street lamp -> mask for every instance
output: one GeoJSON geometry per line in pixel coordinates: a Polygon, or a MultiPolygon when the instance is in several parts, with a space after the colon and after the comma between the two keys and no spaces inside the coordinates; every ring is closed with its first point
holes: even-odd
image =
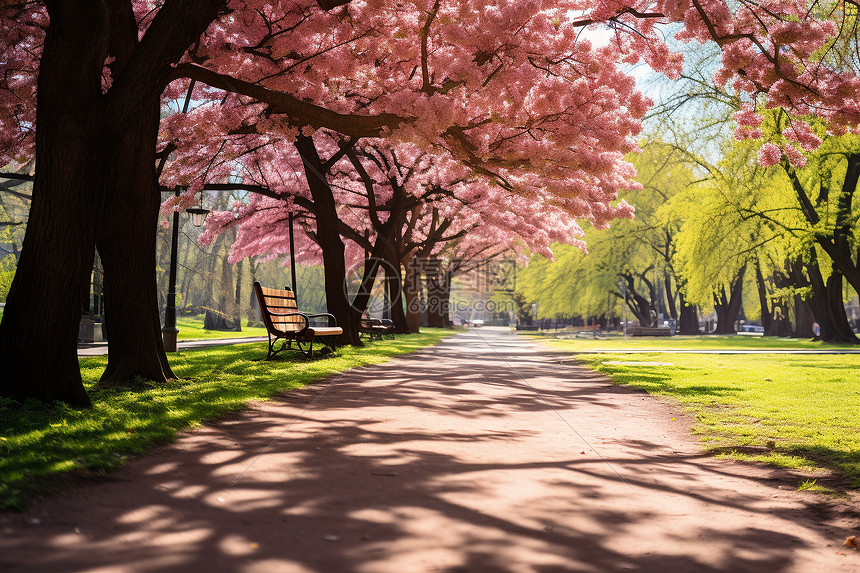
{"type": "Polygon", "coordinates": [[[623,336],[626,337],[627,335],[627,290],[625,281],[623,279],[619,279],[617,284],[623,295],[624,299],[624,313],[623,336]]]}
{"type": "Polygon", "coordinates": [[[189,214],[190,220],[193,226],[198,227],[203,225],[207,216],[210,211],[207,209],[200,207],[192,207],[185,210],[189,214]]]}
{"type": "MultiPolygon", "coordinates": [[[[163,344],[165,352],[176,352],[178,330],[176,326],[176,293],[177,255],[179,224],[179,212],[175,210],[173,214],[170,259],[169,280],[164,324],[162,331],[163,344]]],[[[198,228],[204,223],[209,211],[201,206],[186,209],[193,225],[198,228]]],[[[181,195],[178,186],[175,190],[175,197],[181,195]]]]}

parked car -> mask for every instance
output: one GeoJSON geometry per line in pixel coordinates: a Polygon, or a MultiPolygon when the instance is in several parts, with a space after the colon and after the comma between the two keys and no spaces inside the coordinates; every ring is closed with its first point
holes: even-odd
{"type": "Polygon", "coordinates": [[[747,324],[743,324],[738,334],[744,335],[763,336],[765,331],[764,327],[762,326],[747,324]]]}

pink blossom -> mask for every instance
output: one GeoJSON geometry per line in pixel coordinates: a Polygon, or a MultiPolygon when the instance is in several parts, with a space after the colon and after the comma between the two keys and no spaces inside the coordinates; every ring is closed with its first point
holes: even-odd
{"type": "Polygon", "coordinates": [[[791,125],[781,133],[790,141],[796,142],[800,144],[801,148],[807,151],[812,151],[816,149],[821,145],[822,141],[812,130],[809,124],[801,120],[794,120],[791,125]]]}
{"type": "Polygon", "coordinates": [[[755,128],[759,127],[764,119],[762,115],[756,112],[754,108],[749,104],[744,104],[742,109],[732,114],[733,120],[741,126],[755,128]]]}
{"type": "Polygon", "coordinates": [[[776,165],[779,163],[782,156],[782,152],[779,147],[772,143],[767,142],[758,150],[758,164],[764,167],[768,167],[776,165]]]}
{"type": "Polygon", "coordinates": [[[791,164],[796,167],[801,167],[805,166],[807,162],[807,158],[798,150],[790,144],[785,144],[784,149],[785,156],[786,156],[791,164]]]}

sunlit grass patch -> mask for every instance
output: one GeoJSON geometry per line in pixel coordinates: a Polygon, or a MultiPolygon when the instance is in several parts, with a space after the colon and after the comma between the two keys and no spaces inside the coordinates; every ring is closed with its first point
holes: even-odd
{"type": "MultiPolygon", "coordinates": [[[[695,416],[693,432],[716,454],[747,460],[760,461],[801,471],[826,472],[846,480],[850,487],[860,487],[860,384],[855,374],[860,366],[860,355],[747,354],[737,355],[645,353],[636,355],[636,360],[671,363],[667,365],[612,364],[631,360],[629,354],[587,354],[594,345],[573,341],[548,341],[554,349],[577,353],[577,359],[592,368],[606,374],[616,383],[629,385],[676,400],[695,416]]],[[[721,347],[715,340],[686,342],[689,348],[707,342],[707,348],[757,347],[766,343],[797,344],[797,348],[809,348],[803,341],[769,341],[723,337],[727,342],[721,347]]],[[[685,344],[684,338],[665,342],[673,348],[685,344]]]]}
{"type": "Polygon", "coordinates": [[[178,379],[162,385],[139,379],[131,388],[102,388],[96,384],[106,365],[106,356],[80,359],[82,376],[93,403],[92,409],[80,410],[59,403],[47,404],[33,400],[22,403],[0,398],[0,508],[23,508],[32,496],[50,488],[58,475],[71,472],[79,474],[103,474],[114,469],[130,456],[143,454],[154,446],[174,440],[177,432],[245,407],[249,400],[265,400],[276,394],[312,383],[347,369],[383,362],[394,356],[410,352],[435,343],[454,332],[440,329],[424,329],[421,334],[400,335],[394,340],[377,341],[362,348],[345,347],[324,358],[309,360],[298,353],[285,353],[270,361],[260,360],[266,356],[266,342],[219,347],[170,355],[171,366],[178,379]]]}
{"type": "Polygon", "coordinates": [[[202,340],[219,339],[263,337],[267,336],[267,330],[263,327],[251,327],[247,326],[247,320],[242,321],[243,325],[241,331],[224,331],[208,330],[204,328],[204,319],[203,315],[192,317],[177,317],[178,340],[202,340]]]}

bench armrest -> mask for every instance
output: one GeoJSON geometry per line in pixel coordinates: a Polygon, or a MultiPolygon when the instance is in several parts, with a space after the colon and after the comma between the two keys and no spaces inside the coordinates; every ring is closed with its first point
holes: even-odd
{"type": "Polygon", "coordinates": [[[303,314],[307,319],[320,318],[324,317],[328,319],[329,324],[327,325],[330,327],[336,327],[337,323],[336,319],[332,314],[328,313],[319,313],[315,314],[303,314]]]}

